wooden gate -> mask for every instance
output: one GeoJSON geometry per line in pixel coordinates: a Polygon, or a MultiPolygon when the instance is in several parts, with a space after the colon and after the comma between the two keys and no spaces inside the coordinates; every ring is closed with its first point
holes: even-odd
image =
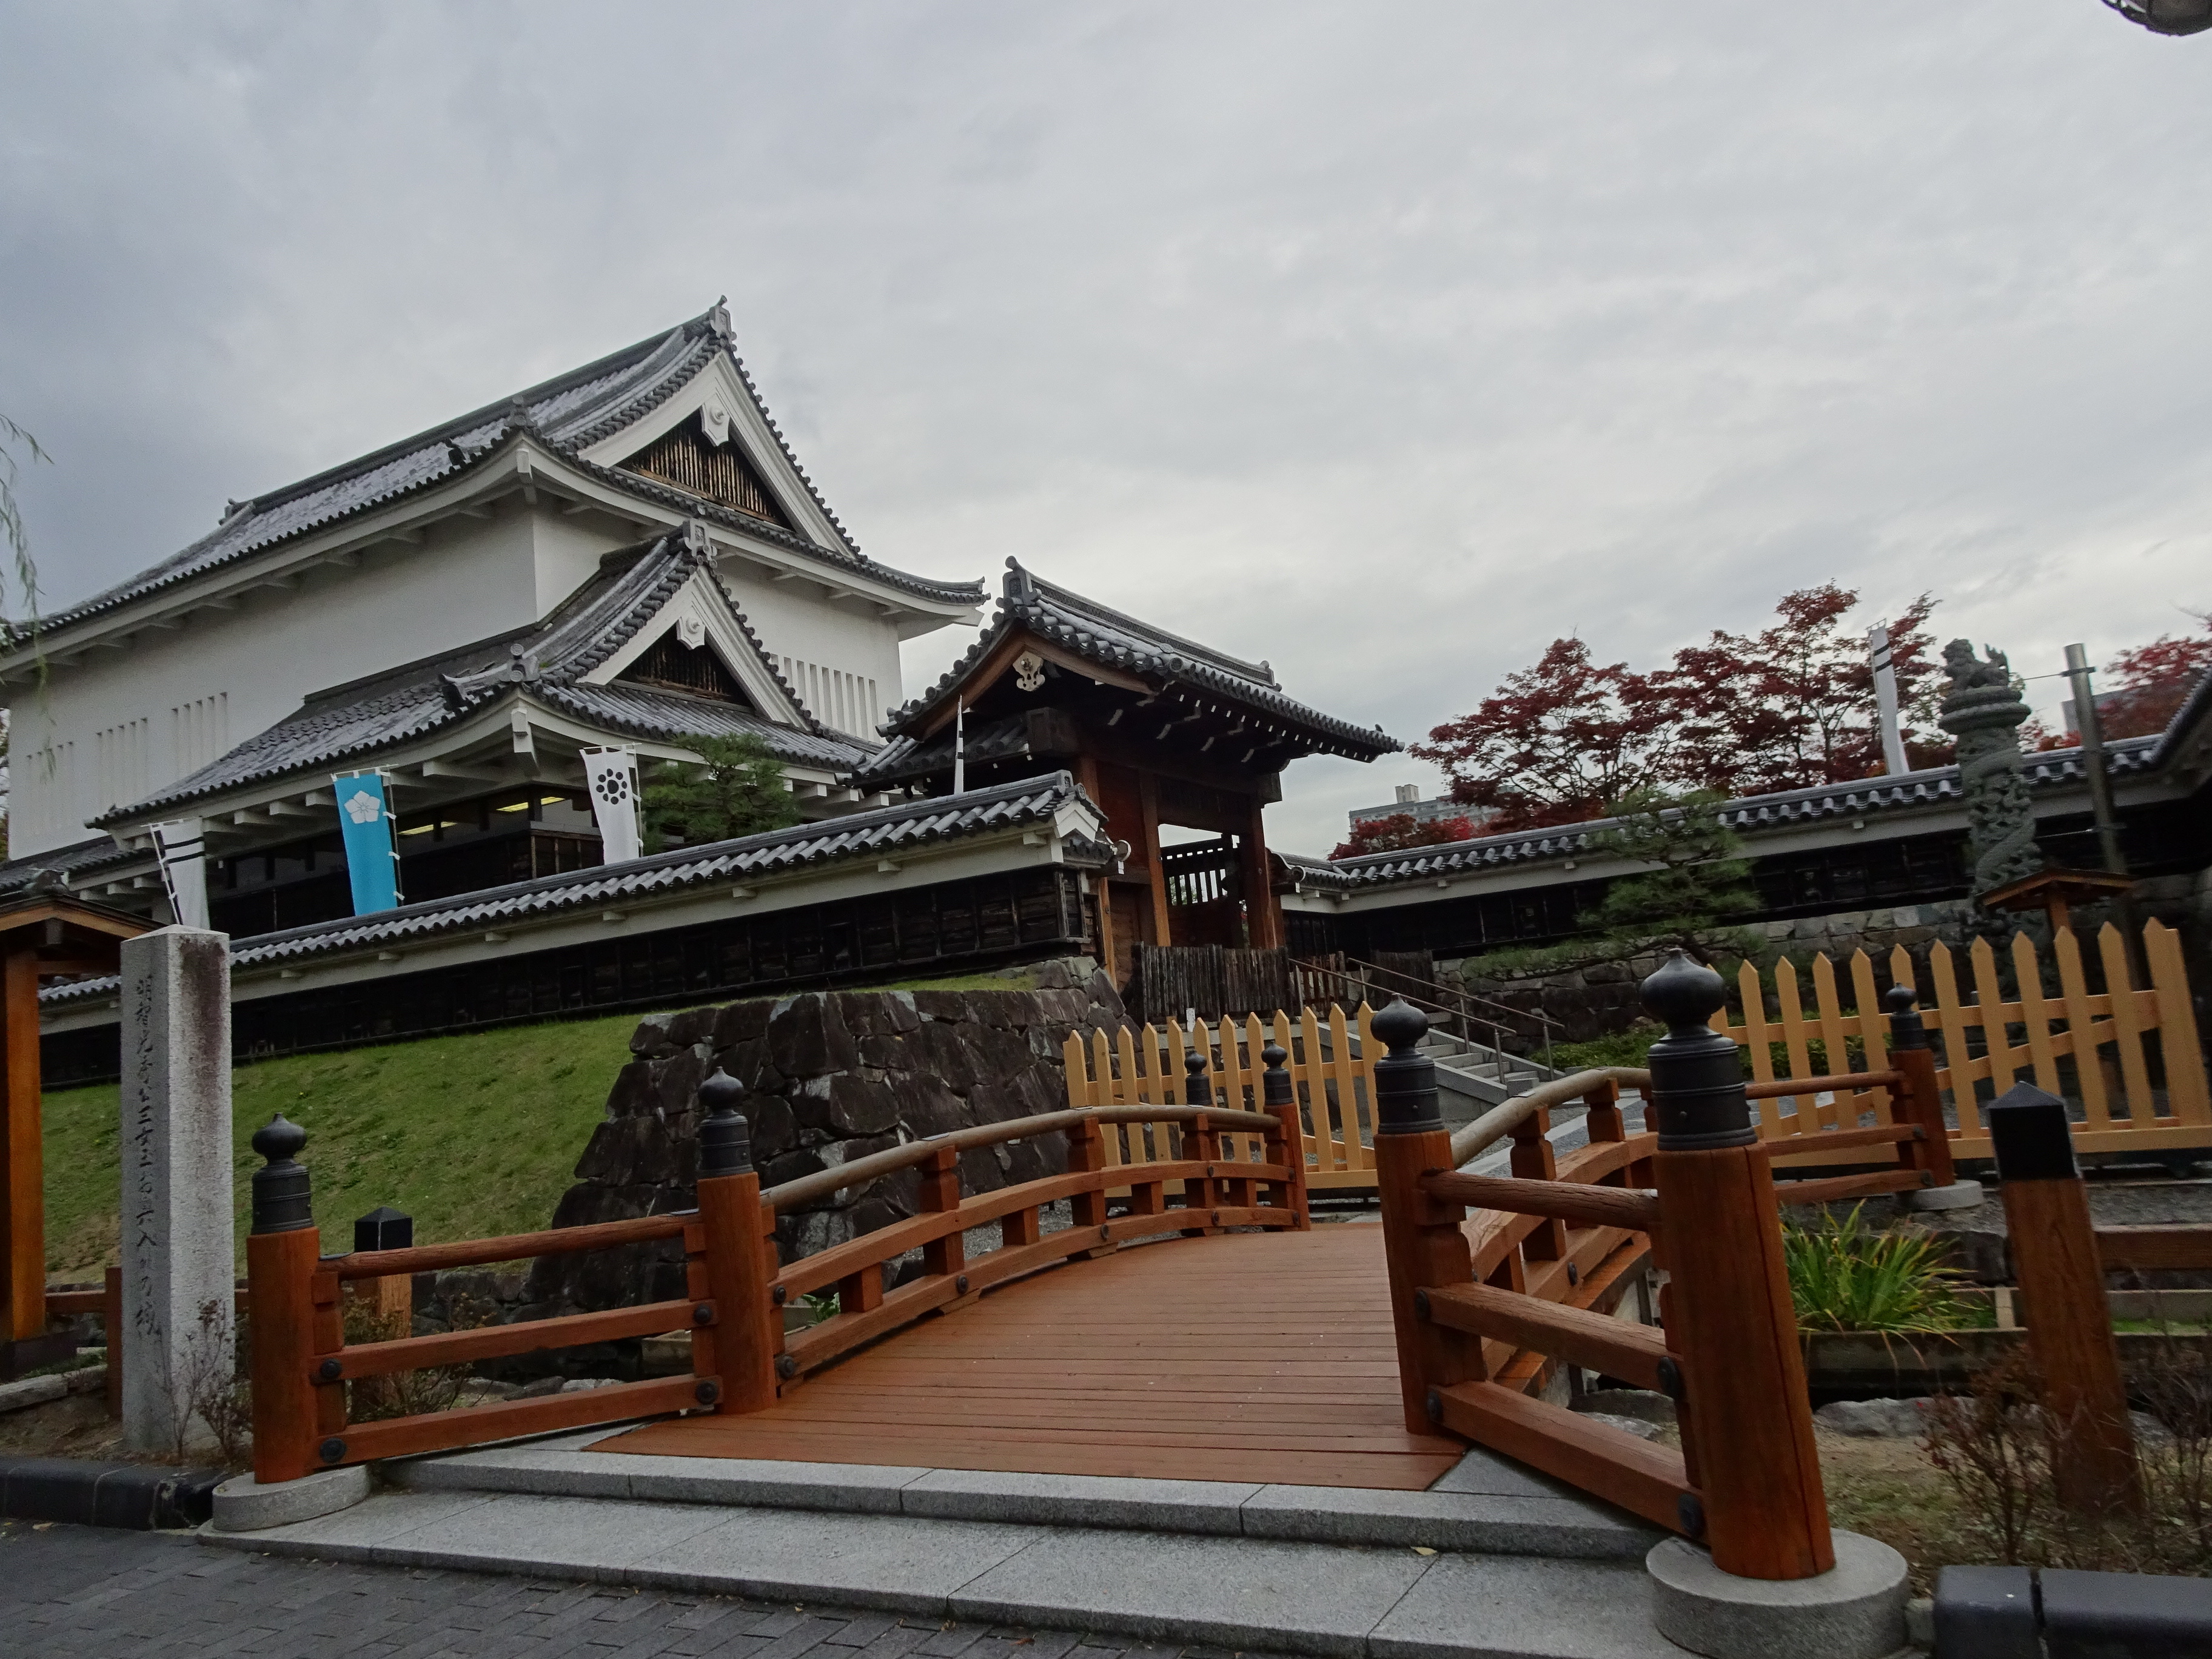
{"type": "MultiPolygon", "coordinates": [[[[2075,1145],[2083,1152],[2160,1152],[2170,1149],[2212,1147],[2212,1104],[2178,934],[2153,920],[2142,930],[2150,988],[2133,985],[2122,934],[2107,923],[2096,939],[2100,989],[2094,993],[2081,945],[2069,928],[2056,931],[2049,967],[2027,934],[2015,934],[2006,957],[2014,992],[2007,998],[1998,953],[1984,939],[1965,951],[1968,995],[1955,954],[1940,942],[1929,948],[1925,988],[1908,952],[1898,946],[1887,963],[1892,985],[1912,986],[1944,1048],[1936,1082],[1953,1111],[1952,1155],[1965,1159],[1992,1155],[1980,1107],[2026,1075],[2040,1088],[2069,1099],[2075,1109],[2075,1145]]],[[[1748,963],[1738,971],[1735,1018],[1724,1006],[1711,1027],[1747,1049],[1753,1076],[1763,1085],[1887,1067],[1887,1041],[1873,964],[1863,951],[1853,951],[1842,975],[1825,954],[1810,966],[1811,1009],[1797,969],[1785,959],[1764,975],[1748,963]]],[[[1763,1090],[1758,1127],[1783,1162],[1802,1162],[1778,1144],[1820,1131],[1896,1121],[1889,1091],[1880,1088],[1808,1088],[1797,1093],[1763,1090]]]]}
{"type": "Polygon", "coordinates": [[[1132,975],[1123,997],[1130,1015],[1142,1021],[1188,1018],[1192,1010],[1206,1020],[1286,1009],[1295,1012],[1303,1006],[1288,951],[1232,948],[1218,945],[1164,946],[1140,945],[1133,947],[1132,975]]]}
{"type": "MultiPolygon", "coordinates": [[[[1363,1003],[1352,1017],[1333,1006],[1324,1018],[1310,1006],[1296,1016],[1279,1008],[1266,1022],[1255,1014],[1188,1029],[1176,1020],[1115,1033],[1094,1032],[1087,1046],[1080,1036],[1071,1034],[1062,1052],[1071,1107],[1082,1109],[1182,1102],[1188,1092],[1188,1071],[1194,1056],[1205,1056],[1213,1092],[1206,1104],[1261,1110],[1261,1084],[1269,1047],[1281,1048],[1298,1109],[1297,1157],[1305,1164],[1308,1186],[1316,1189],[1374,1189],[1373,1045],[1370,1009],[1363,1003]]],[[[1176,1157],[1176,1135],[1164,1129],[1149,1143],[1141,1130],[1107,1135],[1109,1164],[1139,1164],[1176,1157]]],[[[1224,1156],[1243,1159],[1260,1155],[1256,1137],[1224,1133],[1224,1156]]]]}

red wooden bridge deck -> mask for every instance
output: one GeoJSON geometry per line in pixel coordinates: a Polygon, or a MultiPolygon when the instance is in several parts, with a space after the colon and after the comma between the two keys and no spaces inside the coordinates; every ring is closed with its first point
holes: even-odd
{"type": "Polygon", "coordinates": [[[1346,1224],[1300,1231],[1169,1239],[1038,1274],[908,1328],[824,1370],[757,1413],[669,1419],[604,1441],[595,1449],[692,1456],[1415,1490],[1426,1487],[1459,1461],[1462,1443],[1404,1428],[1380,1225],[1346,1224]]]}

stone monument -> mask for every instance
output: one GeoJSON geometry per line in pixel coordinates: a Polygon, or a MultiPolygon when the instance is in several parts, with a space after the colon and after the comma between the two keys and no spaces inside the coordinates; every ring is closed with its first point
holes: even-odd
{"type": "Polygon", "coordinates": [[[219,933],[171,926],[129,940],[122,946],[121,1241],[124,1322],[122,1401],[125,1443],[134,1450],[161,1454],[207,1441],[205,1425],[196,1421],[195,1404],[205,1390],[227,1386],[234,1370],[234,1267],[228,937],[219,933]]]}
{"type": "Polygon", "coordinates": [[[2017,731],[2030,712],[2014,680],[2005,655],[1991,647],[1985,659],[1977,658],[1972,642],[1960,638],[1945,647],[1944,661],[1952,685],[1942,700],[1938,724],[1957,739],[1957,757],[1969,817],[1970,895],[1974,898],[2039,872],[2045,863],[2034,839],[2035,823],[2017,731]]]}

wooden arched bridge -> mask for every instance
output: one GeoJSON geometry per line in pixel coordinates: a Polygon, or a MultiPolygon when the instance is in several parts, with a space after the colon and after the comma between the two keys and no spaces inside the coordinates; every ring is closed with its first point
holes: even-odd
{"type": "MultiPolygon", "coordinates": [[[[256,1478],[277,1482],[325,1468],[597,1424],[656,1418],[604,1448],[685,1455],[1402,1489],[1425,1488],[1477,1442],[1708,1543],[1728,1571],[1800,1577],[1832,1565],[1766,1155],[1749,1120],[1734,1044],[1703,1024],[1719,1002],[1717,977],[1686,963],[1661,993],[1675,1030],[1654,1059],[1688,1067],[1676,1102],[1644,1072],[1589,1071],[1546,1085],[1453,1133],[1443,1126],[1419,1014],[1400,1003],[1376,1016],[1372,1147],[1382,1221],[1313,1224],[1300,1105],[1279,1046],[1250,1061],[1194,1047],[1182,1103],[1062,1110],[911,1144],[763,1192],[750,1167],[738,1085],[719,1073],[702,1087],[696,1211],[489,1240],[319,1258],[300,1131],[279,1119],[258,1133],[250,1259],[256,1478]],[[680,1241],[689,1262],[684,1300],[364,1345],[344,1344],[339,1309],[345,1282],[661,1240],[680,1241]],[[660,1333],[691,1330],[694,1374],[450,1412],[349,1425],[346,1383],[410,1370],[660,1333]],[[775,1214],[907,1169],[920,1177],[915,1216],[780,1268],[770,1241],[775,1214]],[[1684,1450],[1650,1445],[1544,1401],[1544,1385],[1562,1362],[1671,1393],[1683,1402],[1684,1450]],[[963,1194],[961,1154],[1044,1135],[1066,1139],[1065,1171],[995,1192],[963,1194]],[[1660,1328],[1613,1313],[1654,1256],[1669,1273],[1660,1328]],[[1547,1135],[1550,1111],[1579,1099],[1589,1143],[1561,1158],[1547,1135]],[[787,1335],[782,1310],[800,1297],[835,1291],[833,1314],[787,1335]],[[1652,1099],[1661,1133],[1631,1133],[1618,1101],[1625,1082],[1652,1099]],[[1510,1140],[1509,1177],[1456,1173],[1485,1149],[1510,1140]],[[884,1264],[919,1250],[922,1271],[886,1291],[884,1264]]],[[[1826,1132],[1828,1146],[1895,1152],[1884,1170],[1816,1183],[1824,1196],[1949,1182],[1949,1154],[1929,1054],[1907,993],[1884,1069],[1818,1083],[1883,1092],[1885,1122],[1826,1132]]]]}

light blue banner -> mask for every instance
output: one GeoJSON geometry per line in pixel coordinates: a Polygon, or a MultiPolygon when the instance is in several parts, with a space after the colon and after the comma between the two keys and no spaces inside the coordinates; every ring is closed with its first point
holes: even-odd
{"type": "Polygon", "coordinates": [[[380,775],[368,773],[332,779],[356,915],[363,915],[396,908],[400,902],[393,824],[386,800],[384,781],[380,775]]]}

